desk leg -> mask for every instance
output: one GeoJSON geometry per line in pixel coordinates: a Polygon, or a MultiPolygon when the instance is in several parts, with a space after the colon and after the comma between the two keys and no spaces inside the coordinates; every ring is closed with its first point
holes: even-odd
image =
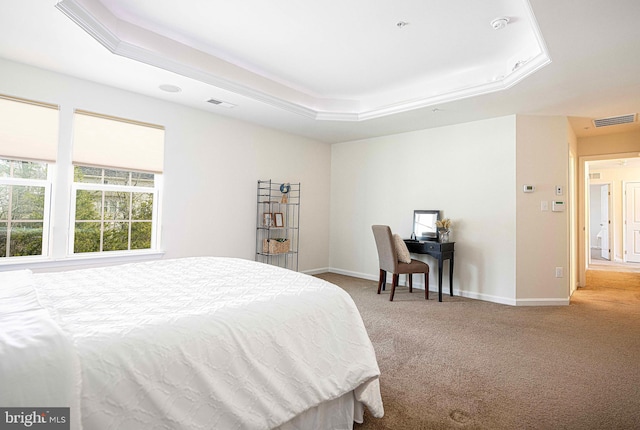
{"type": "Polygon", "coordinates": [[[443,266],[443,260],[442,258],[438,258],[438,296],[439,302],[442,302],[442,286],[443,266]]]}
{"type": "Polygon", "coordinates": [[[449,274],[450,292],[450,296],[453,297],[453,273],[454,261],[454,257],[452,253],[450,260],[449,261],[449,274]]]}

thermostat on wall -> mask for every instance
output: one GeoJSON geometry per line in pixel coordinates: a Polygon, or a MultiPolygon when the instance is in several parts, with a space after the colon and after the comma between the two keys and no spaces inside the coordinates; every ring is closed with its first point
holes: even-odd
{"type": "Polygon", "coordinates": [[[535,186],[533,185],[524,185],[524,187],[523,191],[526,193],[531,193],[535,191],[535,186]]]}
{"type": "Polygon", "coordinates": [[[553,201],[552,204],[552,211],[555,212],[561,212],[565,210],[565,202],[563,201],[553,201]]]}

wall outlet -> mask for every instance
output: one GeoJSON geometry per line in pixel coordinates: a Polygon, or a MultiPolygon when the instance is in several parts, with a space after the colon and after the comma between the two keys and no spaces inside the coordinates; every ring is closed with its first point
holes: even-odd
{"type": "Polygon", "coordinates": [[[563,276],[563,267],[556,267],[555,270],[555,277],[558,278],[562,278],[563,276]]]}

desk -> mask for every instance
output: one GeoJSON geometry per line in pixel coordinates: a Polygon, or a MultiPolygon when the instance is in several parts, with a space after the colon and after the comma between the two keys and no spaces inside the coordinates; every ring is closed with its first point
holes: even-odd
{"type": "Polygon", "coordinates": [[[438,261],[438,298],[441,303],[442,301],[442,280],[443,264],[444,260],[449,260],[449,283],[450,295],[453,296],[453,278],[454,256],[454,242],[441,243],[436,241],[421,241],[410,239],[404,239],[408,249],[410,252],[420,254],[427,254],[437,259],[438,261]]]}

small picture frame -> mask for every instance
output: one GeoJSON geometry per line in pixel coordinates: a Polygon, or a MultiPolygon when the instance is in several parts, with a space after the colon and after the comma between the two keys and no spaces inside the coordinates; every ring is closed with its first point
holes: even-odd
{"type": "Polygon", "coordinates": [[[273,224],[273,217],[272,213],[265,212],[263,215],[263,226],[266,227],[271,227],[273,224]]]}
{"type": "Polygon", "coordinates": [[[275,213],[273,214],[274,218],[274,226],[277,227],[284,227],[284,220],[283,213],[275,213]]]}

